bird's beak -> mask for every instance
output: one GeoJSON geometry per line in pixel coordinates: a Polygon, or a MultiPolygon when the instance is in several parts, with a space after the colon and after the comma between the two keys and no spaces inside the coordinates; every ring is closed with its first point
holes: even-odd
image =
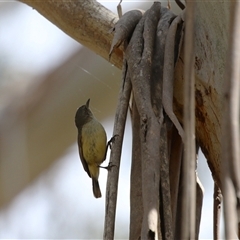
{"type": "Polygon", "coordinates": [[[90,99],[88,99],[86,103],[87,108],[89,108],[90,99]]]}

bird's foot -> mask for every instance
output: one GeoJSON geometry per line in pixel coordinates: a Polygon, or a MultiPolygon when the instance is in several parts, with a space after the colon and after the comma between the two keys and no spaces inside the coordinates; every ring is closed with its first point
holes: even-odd
{"type": "Polygon", "coordinates": [[[112,146],[112,143],[114,143],[116,137],[120,135],[117,134],[115,135],[107,142],[107,146],[111,147],[110,148],[111,150],[112,146]]]}
{"type": "Polygon", "coordinates": [[[113,165],[111,162],[107,165],[109,166],[100,166],[100,165],[97,167],[102,168],[103,168],[109,171],[109,170],[113,169],[111,168],[117,165],[113,165]]]}

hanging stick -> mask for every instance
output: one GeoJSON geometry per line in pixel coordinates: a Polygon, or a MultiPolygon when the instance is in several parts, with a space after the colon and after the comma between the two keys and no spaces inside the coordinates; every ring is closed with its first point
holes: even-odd
{"type": "MultiPolygon", "coordinates": [[[[170,138],[171,138],[170,145],[171,143],[170,150],[170,165],[169,170],[170,180],[171,200],[171,204],[173,220],[173,231],[175,234],[175,229],[177,223],[176,224],[177,211],[179,192],[179,188],[180,176],[182,160],[183,145],[182,140],[175,126],[172,127],[172,132],[170,138]]],[[[177,236],[175,235],[175,239],[177,239],[177,236]]]]}
{"type": "Polygon", "coordinates": [[[164,109],[166,113],[173,123],[177,129],[179,133],[183,140],[184,135],[184,131],[175,114],[173,111],[173,92],[174,70],[174,60],[175,56],[174,52],[175,46],[175,38],[177,30],[178,24],[182,23],[182,17],[183,16],[179,15],[172,22],[167,35],[165,50],[164,55],[164,59],[163,80],[163,98],[162,100],[164,109]]]}
{"type": "Polygon", "coordinates": [[[108,173],[107,185],[106,196],[105,218],[104,233],[104,240],[110,240],[114,239],[115,216],[116,212],[117,193],[120,163],[122,146],[124,132],[126,120],[129,101],[130,97],[131,89],[131,84],[128,72],[127,74],[126,64],[124,64],[123,75],[123,86],[120,92],[117,109],[115,117],[115,121],[114,125],[113,136],[115,136],[114,141],[112,144],[112,148],[110,158],[110,163],[112,166],[111,170],[108,173]]]}
{"type": "Polygon", "coordinates": [[[214,240],[220,239],[220,220],[221,212],[222,200],[222,196],[220,188],[215,183],[214,186],[214,196],[213,194],[214,200],[214,215],[213,224],[214,230],[213,232],[214,240]]]}
{"type": "Polygon", "coordinates": [[[230,14],[230,23],[229,42],[228,57],[226,67],[226,83],[225,87],[226,91],[224,96],[225,108],[223,116],[223,133],[222,144],[223,148],[222,157],[222,183],[224,207],[225,229],[225,235],[226,239],[235,239],[237,232],[237,226],[240,219],[240,180],[239,171],[240,167],[239,132],[239,101],[240,73],[239,69],[240,65],[240,29],[238,25],[240,21],[240,1],[235,1],[231,3],[230,14]]]}
{"type": "Polygon", "coordinates": [[[201,182],[200,183],[200,179],[196,176],[196,207],[196,226],[195,239],[199,239],[199,235],[201,219],[202,212],[203,200],[204,189],[201,182]]]}
{"type": "Polygon", "coordinates": [[[142,176],[141,171],[142,173],[141,154],[141,142],[139,137],[140,133],[140,119],[139,115],[134,98],[133,96],[132,103],[132,109],[131,113],[132,125],[132,157],[131,172],[130,195],[130,230],[129,239],[131,240],[140,239],[141,235],[141,230],[143,214],[142,191],[142,176]]]}
{"type": "Polygon", "coordinates": [[[188,1],[186,11],[185,27],[186,31],[185,31],[184,64],[184,141],[183,176],[183,181],[184,185],[183,192],[182,211],[181,234],[181,239],[195,239],[196,217],[196,176],[195,172],[196,168],[196,159],[195,132],[195,90],[194,67],[194,1],[188,1]]]}

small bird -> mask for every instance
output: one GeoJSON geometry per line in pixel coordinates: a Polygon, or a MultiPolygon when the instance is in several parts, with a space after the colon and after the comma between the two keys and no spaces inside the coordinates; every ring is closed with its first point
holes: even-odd
{"type": "Polygon", "coordinates": [[[101,191],[99,185],[98,179],[99,175],[99,165],[106,159],[106,155],[109,143],[107,143],[107,138],[105,130],[101,124],[94,116],[89,108],[89,104],[90,100],[89,98],[85,105],[81,106],[77,111],[75,117],[75,123],[78,130],[78,145],[80,158],[84,169],[92,180],[93,193],[96,198],[101,198],[101,191]]]}

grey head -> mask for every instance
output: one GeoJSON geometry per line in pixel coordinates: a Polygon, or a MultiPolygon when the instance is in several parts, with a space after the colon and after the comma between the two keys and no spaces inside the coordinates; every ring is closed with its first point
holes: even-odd
{"type": "Polygon", "coordinates": [[[90,99],[89,98],[85,105],[83,105],[80,107],[78,109],[75,116],[75,124],[78,129],[81,130],[81,129],[83,126],[83,125],[92,120],[93,116],[93,115],[90,109],[89,108],[90,99]]]}

